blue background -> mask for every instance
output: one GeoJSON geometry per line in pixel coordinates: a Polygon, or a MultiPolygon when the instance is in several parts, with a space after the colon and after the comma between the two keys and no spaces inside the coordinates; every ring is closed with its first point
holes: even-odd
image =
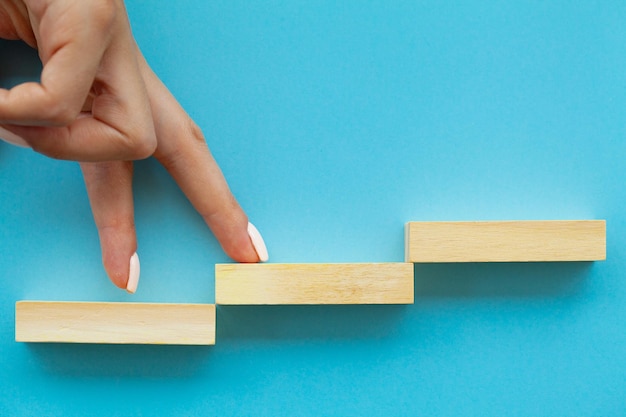
{"type": "MultiPolygon", "coordinates": [[[[607,219],[607,261],[598,263],[416,265],[416,300],[411,306],[219,307],[216,347],[21,344],[14,342],[14,302],[23,299],[182,302],[214,302],[214,263],[228,261],[209,231],[161,166],[152,159],[136,163],[136,216],[143,276],[134,297],[113,287],[102,270],[98,241],[78,165],[50,159],[0,143],[0,279],[0,415],[135,415],[261,415],[626,416],[626,221],[626,24],[626,4],[622,1],[584,2],[558,1],[184,1],[130,1],[127,5],[136,37],[149,62],[200,126],[242,206],[263,233],[273,262],[362,262],[403,260],[403,225],[408,220],[607,219]]],[[[8,67],[32,77],[33,65],[2,56],[5,85],[20,79],[7,76],[8,67]]]]}

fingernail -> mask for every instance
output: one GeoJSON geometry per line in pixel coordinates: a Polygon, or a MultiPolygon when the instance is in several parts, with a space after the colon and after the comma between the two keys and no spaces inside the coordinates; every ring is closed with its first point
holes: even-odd
{"type": "Polygon", "coordinates": [[[261,262],[266,262],[269,258],[268,252],[264,241],[261,235],[256,227],[252,223],[248,223],[248,233],[254,248],[261,262]]]}
{"type": "Polygon", "coordinates": [[[22,147],[30,148],[30,145],[19,136],[1,127],[0,128],[0,138],[1,138],[5,141],[14,145],[22,147]]]}
{"type": "Polygon", "coordinates": [[[126,290],[133,295],[136,291],[138,285],[140,274],[140,264],[139,259],[137,253],[135,253],[131,256],[130,260],[129,277],[127,283],[126,290]]]}

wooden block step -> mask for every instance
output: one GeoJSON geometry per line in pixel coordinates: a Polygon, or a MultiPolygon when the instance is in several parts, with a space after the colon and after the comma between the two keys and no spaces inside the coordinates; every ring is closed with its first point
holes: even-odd
{"type": "Polygon", "coordinates": [[[215,345],[215,304],[176,304],[142,303],[29,301],[21,301],[16,303],[15,337],[17,342],[53,342],[76,343],[127,344],[165,344],[188,345],[215,345]]]}
{"type": "Polygon", "coordinates": [[[486,221],[464,222],[410,222],[406,224],[405,233],[405,261],[414,263],[447,262],[507,262],[592,261],[606,259],[606,222],[602,220],[580,220],[576,221],[486,221]]]}
{"type": "Polygon", "coordinates": [[[216,303],[225,305],[345,304],[412,304],[414,300],[414,269],[411,263],[359,263],[355,264],[216,264],[215,287],[216,303]]]}

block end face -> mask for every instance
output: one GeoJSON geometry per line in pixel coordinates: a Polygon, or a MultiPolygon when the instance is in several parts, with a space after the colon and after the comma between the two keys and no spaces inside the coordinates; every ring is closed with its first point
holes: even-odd
{"type": "Polygon", "coordinates": [[[405,248],[405,256],[404,258],[405,262],[411,262],[410,255],[410,222],[406,222],[404,230],[405,248]]]}

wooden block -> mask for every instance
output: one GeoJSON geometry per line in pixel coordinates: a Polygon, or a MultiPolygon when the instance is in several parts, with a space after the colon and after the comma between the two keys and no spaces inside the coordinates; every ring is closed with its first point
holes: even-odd
{"type": "Polygon", "coordinates": [[[405,229],[406,247],[405,261],[417,263],[440,262],[508,262],[585,261],[604,260],[606,256],[606,222],[602,220],[581,220],[579,221],[495,221],[473,222],[408,222],[405,229]]]}
{"type": "Polygon", "coordinates": [[[216,278],[215,291],[217,304],[230,305],[273,305],[296,304],[412,304],[414,299],[414,269],[411,263],[363,263],[359,264],[216,264],[216,278]]]}
{"type": "Polygon", "coordinates": [[[81,302],[22,301],[16,303],[15,337],[17,342],[54,342],[77,343],[128,344],[167,344],[190,345],[215,345],[215,304],[173,304],[139,303],[81,302]]]}

